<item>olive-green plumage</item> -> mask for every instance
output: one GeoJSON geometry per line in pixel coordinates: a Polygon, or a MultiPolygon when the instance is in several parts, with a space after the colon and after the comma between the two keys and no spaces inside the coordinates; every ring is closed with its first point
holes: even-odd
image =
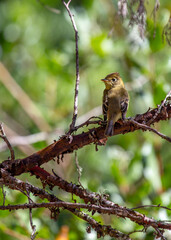
{"type": "Polygon", "coordinates": [[[113,129],[115,122],[117,122],[120,118],[125,119],[129,101],[129,97],[128,93],[120,76],[119,73],[115,72],[108,75],[103,79],[101,79],[105,84],[106,87],[103,93],[103,109],[104,121],[107,121],[107,125],[105,131],[105,135],[108,136],[112,136],[113,134],[113,129]]]}

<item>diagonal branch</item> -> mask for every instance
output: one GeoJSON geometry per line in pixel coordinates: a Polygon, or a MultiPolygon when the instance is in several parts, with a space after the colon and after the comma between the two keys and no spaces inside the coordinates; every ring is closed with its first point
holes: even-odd
{"type": "MultiPolygon", "coordinates": [[[[21,180],[17,179],[13,177],[7,172],[1,169],[1,173],[2,177],[0,180],[0,184],[3,184],[9,187],[9,188],[18,190],[23,192],[27,190],[27,191],[32,192],[33,196],[38,196],[42,199],[46,199],[50,202],[49,205],[44,206],[36,203],[33,203],[34,206],[41,207],[46,207],[50,208],[51,211],[58,211],[59,206],[63,207],[78,217],[82,219],[88,223],[97,233],[98,238],[99,237],[107,235],[120,239],[131,240],[131,239],[128,235],[121,232],[117,230],[112,228],[111,226],[103,225],[100,224],[95,220],[87,214],[80,210],[76,209],[78,205],[75,205],[75,206],[71,203],[68,204],[64,202],[52,194],[47,193],[45,190],[39,188],[34,186],[27,182],[26,183],[21,180]]],[[[22,209],[27,208],[26,205],[29,208],[33,208],[31,204],[31,203],[27,204],[21,205],[16,205],[17,207],[12,206],[8,205],[9,206],[4,206],[4,209],[1,208],[3,206],[0,206],[0,210],[11,209],[22,209]],[[24,205],[25,207],[23,208],[24,205]]]]}
{"type": "Polygon", "coordinates": [[[1,122],[0,124],[0,137],[3,139],[10,151],[11,159],[13,162],[15,159],[15,155],[14,150],[11,145],[8,139],[5,134],[2,124],[1,122]]]}
{"type": "MultiPolygon", "coordinates": [[[[125,207],[119,206],[119,205],[112,202],[105,197],[105,196],[97,194],[93,192],[89,192],[85,189],[84,189],[79,186],[72,183],[70,183],[56,175],[54,176],[50,174],[44,170],[38,167],[37,168],[35,167],[32,172],[44,182],[50,186],[53,187],[57,186],[67,192],[74,194],[82,199],[83,199],[86,204],[89,203],[86,208],[92,210],[102,213],[106,213],[110,214],[110,209],[112,212],[111,214],[115,215],[122,218],[128,218],[132,221],[140,225],[146,226],[146,227],[150,226],[155,227],[163,227],[165,229],[164,225],[161,225],[161,221],[158,222],[154,219],[149,218],[142,214],[125,207]],[[95,206],[101,207],[98,209],[95,206]],[[106,209],[107,212],[105,212],[106,209]]],[[[171,229],[171,224],[165,224],[168,226],[165,228],[171,229]]],[[[80,206],[82,205],[78,205],[76,206],[80,206]]]]}
{"type": "Polygon", "coordinates": [[[162,138],[168,141],[169,142],[171,142],[171,138],[161,133],[155,129],[152,128],[147,125],[139,123],[131,119],[130,122],[131,122],[136,125],[136,126],[142,128],[140,129],[148,130],[153,132],[162,138]]]}
{"type": "MultiPolygon", "coordinates": [[[[105,127],[103,124],[102,126],[90,129],[86,132],[76,135],[72,135],[73,139],[70,143],[67,138],[63,137],[58,141],[35,153],[23,159],[18,159],[13,162],[8,160],[5,161],[0,164],[0,168],[3,168],[10,172],[13,175],[19,175],[25,172],[30,171],[33,167],[42,165],[42,164],[47,162],[51,160],[56,157],[58,157],[67,153],[70,153],[89,144],[104,145],[107,140],[105,134],[104,136],[105,127]]],[[[115,130],[114,135],[123,134],[136,131],[141,128],[130,121],[121,122],[121,123],[117,122],[115,125],[115,130]]],[[[137,115],[132,119],[140,124],[145,124],[155,115],[159,108],[155,108],[150,110],[143,114],[137,115]]],[[[168,104],[161,109],[161,110],[153,120],[151,124],[153,124],[162,120],[166,120],[171,118],[171,105],[168,104]]],[[[99,125],[101,122],[99,120],[99,125]]]]}
{"type": "MultiPolygon", "coordinates": [[[[124,234],[114,229],[109,226],[99,224],[92,218],[83,212],[80,211],[80,208],[84,208],[92,211],[92,210],[96,211],[100,213],[117,215],[124,218],[127,217],[139,224],[144,226],[146,228],[150,226],[157,230],[158,229],[171,229],[171,224],[167,222],[162,221],[158,221],[149,218],[144,215],[134,211],[130,209],[125,208],[111,202],[105,199],[101,198],[101,201],[94,202],[94,204],[82,204],[76,203],[64,202],[57,198],[53,195],[48,193],[42,189],[35,187],[27,182],[26,183],[11,176],[7,171],[1,170],[2,177],[0,181],[1,184],[4,184],[12,189],[19,189],[23,191],[27,190],[31,192],[36,196],[38,196],[43,199],[46,198],[51,202],[49,203],[40,203],[42,204],[33,203],[21,205],[16,205],[0,206],[0,210],[5,210],[9,209],[11,210],[31,208],[47,207],[53,209],[55,207],[59,208],[63,207],[71,212],[77,216],[88,222],[91,226],[96,231],[98,236],[110,235],[112,237],[123,239],[130,239],[127,234],[124,234]]],[[[82,192],[86,190],[81,189],[82,192]]]]}

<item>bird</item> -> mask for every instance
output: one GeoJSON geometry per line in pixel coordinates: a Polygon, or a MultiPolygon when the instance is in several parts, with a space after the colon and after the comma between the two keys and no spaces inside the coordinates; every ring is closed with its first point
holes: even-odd
{"type": "Polygon", "coordinates": [[[113,72],[115,73],[108,74],[104,79],[100,79],[104,82],[105,86],[105,89],[103,93],[103,102],[102,109],[104,117],[104,121],[107,122],[105,133],[106,136],[112,136],[114,132],[113,128],[114,128],[115,121],[116,123],[121,117],[124,121],[125,120],[129,102],[129,96],[127,91],[124,85],[123,81],[118,72],[113,72]]]}

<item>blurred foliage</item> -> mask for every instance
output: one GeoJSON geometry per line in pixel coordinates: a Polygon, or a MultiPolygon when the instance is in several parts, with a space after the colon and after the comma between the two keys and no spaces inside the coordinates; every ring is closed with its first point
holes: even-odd
{"type": "MultiPolygon", "coordinates": [[[[147,16],[146,35],[144,41],[139,37],[137,25],[130,27],[127,20],[123,21],[117,16],[117,0],[87,0],[81,1],[73,0],[70,5],[78,27],[79,35],[80,76],[79,105],[79,117],[101,104],[104,86],[100,79],[110,73],[116,71],[122,76],[129,90],[130,102],[128,116],[133,116],[147,111],[149,107],[156,107],[165,97],[171,86],[171,49],[167,43],[162,40],[162,33],[169,20],[171,5],[170,0],[162,1],[154,23],[151,12],[155,1],[148,1],[147,8],[147,16]]],[[[17,83],[31,99],[41,112],[43,118],[52,129],[59,128],[66,131],[72,118],[75,77],[75,50],[74,33],[68,15],[61,1],[48,0],[43,3],[60,10],[60,14],[54,14],[42,6],[39,1],[0,0],[0,58],[17,83]]],[[[95,145],[87,146],[77,152],[80,164],[83,169],[81,180],[84,187],[96,192],[109,194],[111,200],[124,206],[131,207],[146,204],[160,204],[171,208],[171,149],[168,143],[152,133],[137,131],[137,132],[113,137],[109,139],[107,145],[95,151],[95,145]]],[[[62,225],[69,225],[69,240],[96,239],[96,233],[86,234],[86,223],[65,211],[60,214],[57,221],[51,220],[49,210],[39,209],[33,211],[33,222],[37,225],[38,238],[54,240],[62,225]]],[[[18,135],[27,135],[39,132],[39,128],[21,106],[20,101],[16,100],[8,89],[0,81],[0,110],[1,120],[18,135]]],[[[8,212],[1,211],[0,218],[0,239],[21,239],[8,230],[10,229],[22,236],[30,236],[29,216],[27,211],[8,212]]],[[[60,176],[69,181],[77,182],[77,173],[74,160],[74,155],[67,155],[60,167],[53,163],[48,163],[45,167],[49,170],[53,167],[60,176]]],[[[135,229],[140,231],[141,227],[128,220],[119,219],[115,217],[95,215],[96,220],[113,226],[124,232],[129,232],[135,229]]],[[[139,211],[157,219],[165,220],[170,218],[171,213],[164,209],[148,208],[139,211]]],[[[4,188],[7,192],[6,203],[16,204],[26,202],[26,197],[17,192],[4,188]]],[[[171,126],[170,121],[166,121],[154,125],[158,130],[167,135],[171,126]]],[[[38,150],[46,146],[61,134],[56,133],[51,139],[33,144],[34,150],[38,150]]],[[[132,236],[138,239],[152,239],[152,233],[149,229],[148,234],[137,233],[132,236]]],[[[72,200],[71,196],[55,188],[55,193],[64,200],[72,200]]],[[[20,158],[26,155],[15,146],[16,158],[20,158]]],[[[32,180],[28,176],[20,176],[35,184],[41,186],[38,180],[32,180]]],[[[7,159],[9,152],[0,152],[1,160],[7,159]]],[[[2,203],[2,192],[0,198],[2,203]]],[[[111,238],[105,236],[106,240],[111,238]]]]}

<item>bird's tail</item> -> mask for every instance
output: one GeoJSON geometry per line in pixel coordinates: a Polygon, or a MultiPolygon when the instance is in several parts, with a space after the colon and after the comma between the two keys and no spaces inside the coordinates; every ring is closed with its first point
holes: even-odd
{"type": "Polygon", "coordinates": [[[109,120],[106,127],[105,131],[105,135],[108,136],[112,136],[113,134],[113,126],[114,128],[113,120],[109,120]]]}

